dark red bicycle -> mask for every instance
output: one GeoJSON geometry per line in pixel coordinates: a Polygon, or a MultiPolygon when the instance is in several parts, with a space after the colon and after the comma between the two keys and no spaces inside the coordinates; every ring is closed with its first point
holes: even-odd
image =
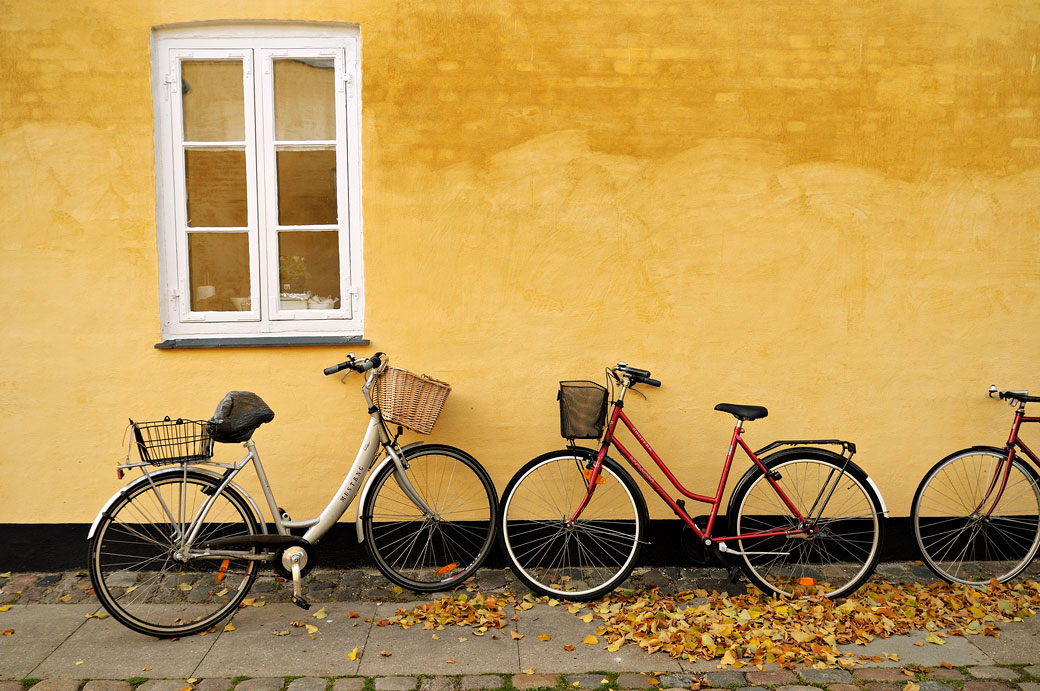
{"type": "Polygon", "coordinates": [[[923,478],[914,497],[911,512],[917,542],[926,563],[937,575],[948,581],[972,585],[986,585],[992,578],[1004,583],[1020,574],[1032,561],[1040,545],[1040,474],[1016,452],[1020,451],[1039,468],[1040,459],[1019,437],[1021,424],[1040,422],[1040,417],[1024,415],[1026,403],[1040,402],[1040,397],[1028,395],[1028,391],[1000,391],[992,385],[988,394],[1009,402],[1016,409],[1009,437],[1004,447],[975,446],[955,452],[939,461],[923,478]]]}
{"type": "Polygon", "coordinates": [[[873,572],[882,547],[886,509],[875,483],[851,459],[856,447],[846,440],[778,441],[754,452],[743,439],[744,423],[766,417],[768,410],[762,406],[719,404],[714,408],[737,418],[715,495],[697,494],[686,489],[648,443],[625,412],[625,395],[638,385],[661,386],[647,371],[621,363],[607,371],[615,396],[594,382],[560,382],[561,436],[571,441],[569,448],[544,454],[524,465],[509,482],[502,496],[500,541],[516,575],[523,583],[541,594],[573,600],[593,600],[620,585],[634,568],[649,523],[645,501],[632,476],[607,454],[612,445],[694,534],[701,545],[727,563],[739,565],[750,580],[765,592],[790,597],[811,595],[844,596],[856,590],[873,572]],[[628,429],[682,497],[674,500],[616,437],[618,423],[628,429]],[[734,487],[725,516],[726,528],[720,530],[720,510],[736,448],[740,447],[753,464],[734,487]],[[686,510],[686,499],[711,507],[702,528],[686,510]],[[574,439],[600,439],[599,450],[575,446],[574,439]],[[838,453],[820,446],[838,446],[838,453]]]}

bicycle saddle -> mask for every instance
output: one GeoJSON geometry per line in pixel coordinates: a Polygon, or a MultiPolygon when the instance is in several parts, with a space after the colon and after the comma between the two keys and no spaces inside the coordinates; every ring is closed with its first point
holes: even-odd
{"type": "Polygon", "coordinates": [[[718,411],[729,413],[741,420],[755,420],[766,417],[768,414],[767,408],[760,406],[738,405],[732,404],[720,403],[713,408],[718,411]]]}
{"type": "Polygon", "coordinates": [[[220,402],[213,416],[207,423],[207,429],[210,435],[215,441],[223,443],[232,443],[248,441],[257,427],[273,419],[274,413],[261,398],[252,392],[240,391],[231,391],[220,402]]]}

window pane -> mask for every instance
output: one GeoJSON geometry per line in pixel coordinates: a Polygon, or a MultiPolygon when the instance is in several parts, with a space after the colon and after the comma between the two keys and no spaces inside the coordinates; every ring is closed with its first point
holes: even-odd
{"type": "Polygon", "coordinates": [[[339,233],[335,231],[316,231],[312,232],[279,232],[279,259],[282,309],[331,309],[340,307],[339,233]]]}
{"type": "Polygon", "coordinates": [[[188,233],[189,271],[191,310],[196,311],[233,311],[250,309],[249,247],[247,233],[203,233],[188,233]]]}
{"type": "Polygon", "coordinates": [[[248,223],[248,208],[246,184],[246,164],[245,151],[240,149],[187,149],[185,153],[185,167],[188,221],[187,225],[191,227],[246,227],[248,223]]]}
{"type": "Polygon", "coordinates": [[[336,224],[338,220],[337,208],[336,153],[334,148],[317,150],[282,150],[277,152],[278,212],[280,225],[323,225],[336,224]]]}
{"type": "Polygon", "coordinates": [[[244,128],[243,61],[186,60],[181,62],[184,141],[244,141],[244,128]]]}
{"type": "Polygon", "coordinates": [[[336,139],[335,102],[335,72],[333,59],[281,59],[274,62],[275,139],[282,141],[295,141],[332,140],[336,139]]]}

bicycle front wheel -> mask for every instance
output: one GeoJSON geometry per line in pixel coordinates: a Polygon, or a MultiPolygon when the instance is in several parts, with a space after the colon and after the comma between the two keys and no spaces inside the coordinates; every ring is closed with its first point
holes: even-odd
{"type": "Polygon", "coordinates": [[[926,475],[918,487],[912,504],[911,515],[917,542],[926,564],[939,576],[947,581],[971,585],[986,585],[992,578],[1004,583],[1016,576],[1033,560],[1040,543],[1040,483],[1034,469],[1015,458],[1001,492],[1008,455],[1007,450],[978,448],[959,451],[939,462],[926,475]]]}
{"type": "MultiPolygon", "coordinates": [[[[89,574],[97,597],[111,616],[134,631],[161,638],[180,637],[204,631],[234,612],[258,576],[258,563],[244,558],[183,558],[182,546],[191,524],[219,485],[219,478],[193,470],[178,470],[155,473],[151,482],[142,482],[113,503],[101,520],[89,545],[89,574]]],[[[260,534],[259,526],[247,502],[230,486],[215,496],[207,515],[201,519],[195,547],[214,539],[260,534]]]]}
{"type": "Polygon", "coordinates": [[[362,523],[367,549],[377,566],[388,579],[404,587],[421,592],[431,592],[453,588],[474,573],[484,561],[494,544],[498,505],[496,491],[487,472],[472,456],[454,447],[430,444],[407,450],[405,454],[407,482],[434,514],[429,516],[411,500],[396,478],[396,464],[386,464],[374,478],[363,508],[362,523]]]}
{"type": "Polygon", "coordinates": [[[878,560],[883,539],[883,504],[862,470],[838,456],[820,452],[807,454],[785,453],[780,459],[764,460],[769,476],[754,468],[735,489],[731,505],[731,534],[735,536],[758,533],[767,535],[736,540],[741,566],[748,578],[764,592],[789,597],[820,595],[836,598],[852,594],[872,574],[878,560]],[[803,525],[766,478],[773,477],[782,492],[808,523],[803,525]]]}
{"type": "Polygon", "coordinates": [[[517,577],[529,587],[540,594],[572,600],[587,601],[609,592],[622,583],[634,567],[647,521],[645,503],[633,480],[613,461],[605,459],[591,497],[578,519],[570,522],[586,497],[589,485],[587,465],[593,456],[569,451],[556,451],[532,460],[518,471],[507,486],[502,499],[501,535],[503,549],[517,577]]]}

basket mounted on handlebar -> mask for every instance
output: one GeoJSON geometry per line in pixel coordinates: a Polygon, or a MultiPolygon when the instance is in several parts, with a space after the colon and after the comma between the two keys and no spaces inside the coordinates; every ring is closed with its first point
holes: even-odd
{"type": "Polygon", "coordinates": [[[430,434],[436,422],[451,389],[449,384],[426,375],[417,375],[401,368],[387,367],[375,384],[374,401],[384,419],[422,434],[430,434]]]}
{"type": "Polygon", "coordinates": [[[561,381],[558,396],[560,410],[561,436],[566,439],[599,439],[602,435],[607,413],[607,388],[590,381],[561,381]]]}
{"type": "Polygon", "coordinates": [[[213,440],[207,430],[207,421],[197,420],[171,419],[167,416],[163,421],[143,422],[135,422],[131,420],[135,442],[142,461],[158,466],[179,463],[189,463],[207,460],[213,456],[213,440]]]}

